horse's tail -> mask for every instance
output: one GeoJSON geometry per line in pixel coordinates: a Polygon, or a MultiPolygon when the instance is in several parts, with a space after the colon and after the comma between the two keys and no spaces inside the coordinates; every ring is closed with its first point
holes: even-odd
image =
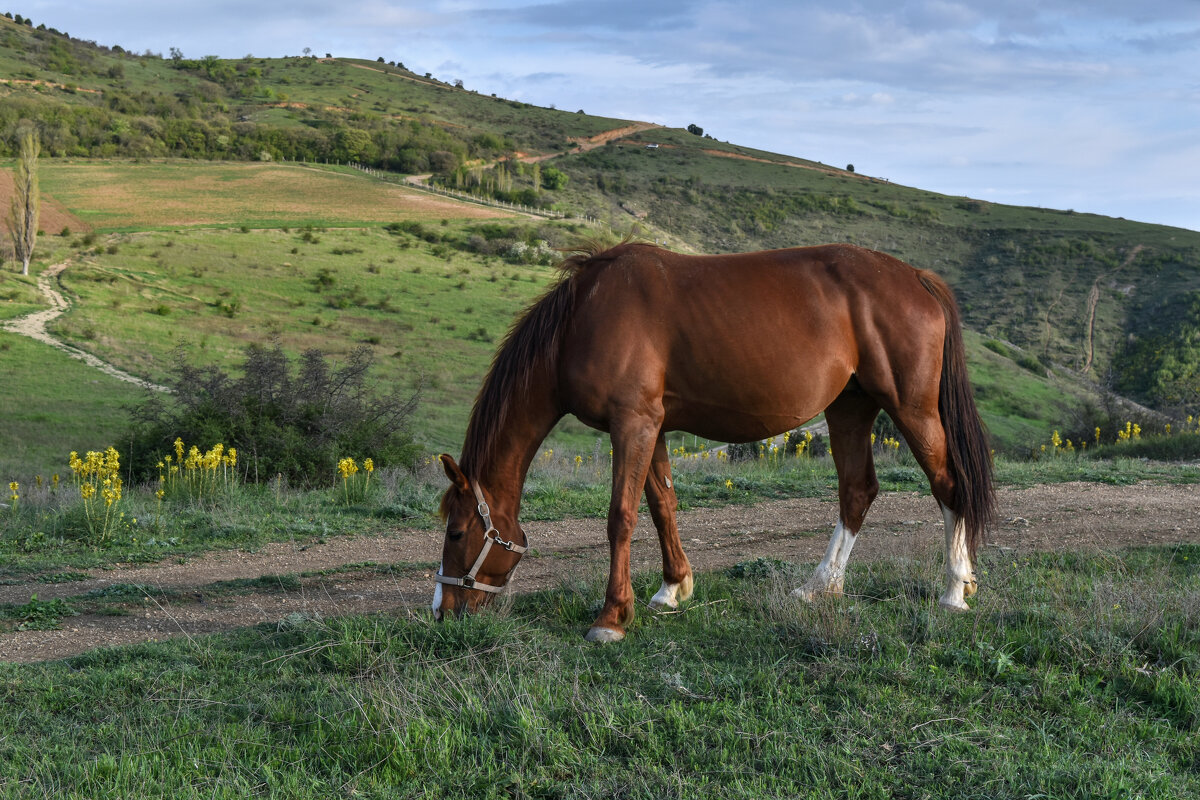
{"type": "Polygon", "coordinates": [[[942,307],[946,323],[939,397],[939,411],[947,442],[949,467],[954,479],[954,512],[965,520],[968,550],[972,563],[996,514],[996,501],[993,486],[993,466],[987,433],[976,406],[968,376],[959,312],[951,289],[940,277],[929,271],[919,271],[918,279],[942,307]]]}

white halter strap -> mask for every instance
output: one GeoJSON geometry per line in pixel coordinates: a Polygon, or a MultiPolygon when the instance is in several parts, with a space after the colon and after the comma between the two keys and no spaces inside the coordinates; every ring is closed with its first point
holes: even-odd
{"type": "Polygon", "coordinates": [[[460,578],[447,577],[439,572],[433,577],[437,583],[479,590],[490,593],[501,592],[511,575],[512,570],[506,575],[504,584],[494,585],[483,583],[476,580],[477,574],[494,544],[521,555],[528,551],[528,545],[519,545],[514,542],[502,539],[491,521],[490,510],[477,483],[472,486],[478,503],[477,511],[482,519],[485,527],[484,542],[483,547],[466,575],[460,578]]]}

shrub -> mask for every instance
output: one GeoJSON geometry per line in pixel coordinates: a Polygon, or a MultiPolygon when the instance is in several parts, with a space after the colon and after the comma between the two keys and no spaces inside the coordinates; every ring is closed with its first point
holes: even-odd
{"type": "Polygon", "coordinates": [[[280,473],[293,483],[308,485],[328,482],[344,452],[370,454],[380,466],[410,466],[419,455],[419,447],[414,444],[406,426],[418,402],[419,392],[406,398],[398,389],[377,399],[368,392],[367,378],[374,359],[370,347],[357,348],[342,367],[332,367],[319,350],[305,351],[294,368],[278,344],[268,347],[249,345],[240,377],[233,377],[217,367],[196,367],[177,349],[169,384],[171,395],[152,394],[132,410],[131,465],[142,480],[155,479],[157,458],[180,436],[187,441],[226,443],[240,452],[239,466],[246,481],[265,482],[280,473]]]}

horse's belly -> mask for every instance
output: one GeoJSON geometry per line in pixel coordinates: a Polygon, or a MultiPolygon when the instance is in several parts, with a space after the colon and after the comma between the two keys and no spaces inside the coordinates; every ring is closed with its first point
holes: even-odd
{"type": "Polygon", "coordinates": [[[709,439],[734,442],[762,439],[796,428],[822,412],[844,388],[851,375],[850,369],[827,366],[822,369],[779,368],[750,376],[732,368],[719,376],[705,376],[703,380],[668,379],[663,399],[665,415],[664,427],[670,430],[684,430],[709,439]]]}

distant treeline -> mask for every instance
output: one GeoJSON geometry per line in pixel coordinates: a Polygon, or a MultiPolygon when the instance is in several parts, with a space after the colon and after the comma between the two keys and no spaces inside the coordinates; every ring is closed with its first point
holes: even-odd
{"type": "Polygon", "coordinates": [[[342,162],[354,161],[393,171],[451,173],[468,159],[497,157],[511,148],[492,135],[463,139],[441,127],[415,120],[401,122],[364,118],[349,124],[333,115],[313,119],[303,126],[281,127],[233,118],[231,114],[214,113],[213,103],[158,94],[106,93],[102,106],[54,104],[10,97],[0,108],[0,157],[15,156],[15,130],[22,120],[34,122],[40,134],[44,156],[55,157],[117,158],[170,157],[222,160],[290,160],[342,162]]]}

